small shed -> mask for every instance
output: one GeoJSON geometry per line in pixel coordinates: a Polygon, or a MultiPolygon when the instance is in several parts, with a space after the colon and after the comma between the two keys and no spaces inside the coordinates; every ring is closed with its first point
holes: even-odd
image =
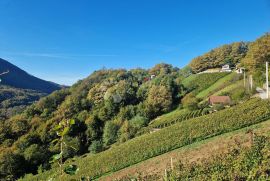
{"type": "Polygon", "coordinates": [[[243,68],[238,68],[234,71],[238,74],[242,74],[244,70],[243,68]]]}
{"type": "Polygon", "coordinates": [[[220,104],[227,105],[231,104],[231,98],[228,96],[210,96],[208,100],[210,105],[220,104]]]}

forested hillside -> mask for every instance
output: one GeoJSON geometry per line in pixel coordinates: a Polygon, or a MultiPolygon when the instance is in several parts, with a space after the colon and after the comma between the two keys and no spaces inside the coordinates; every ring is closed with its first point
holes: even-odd
{"type": "Polygon", "coordinates": [[[46,169],[50,168],[49,159],[54,154],[59,152],[59,145],[50,142],[57,137],[54,127],[61,121],[67,119],[75,119],[76,124],[65,140],[77,150],[69,149],[64,150],[64,159],[89,152],[96,153],[107,149],[115,142],[122,143],[134,137],[139,129],[147,125],[149,121],[157,116],[167,112],[178,106],[182,96],[185,95],[185,89],[180,82],[181,76],[178,69],[166,64],[160,64],[149,70],[140,69],[126,70],[101,70],[95,72],[87,78],[79,82],[70,88],[57,91],[50,95],[42,99],[25,110],[23,114],[14,117],[2,123],[0,132],[1,148],[1,165],[5,166],[12,165],[11,173],[5,172],[4,168],[0,172],[3,178],[12,176],[16,178],[24,173],[36,173],[39,165],[41,169],[46,169]],[[6,162],[5,159],[13,159],[15,163],[6,162]],[[21,167],[20,164],[26,164],[30,167],[21,167]],[[151,75],[156,75],[152,80],[151,75]]]}
{"type": "Polygon", "coordinates": [[[201,56],[199,56],[195,58],[190,62],[190,66],[193,72],[196,73],[212,68],[220,68],[223,64],[228,64],[234,67],[239,63],[240,63],[241,59],[244,58],[247,53],[249,49],[248,47],[249,43],[242,42],[238,42],[236,43],[228,44],[214,49],[201,56]]]}

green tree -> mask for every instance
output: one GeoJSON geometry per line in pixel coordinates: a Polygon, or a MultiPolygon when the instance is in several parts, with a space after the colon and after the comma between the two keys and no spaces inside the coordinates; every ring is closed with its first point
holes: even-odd
{"type": "Polygon", "coordinates": [[[37,144],[33,144],[26,148],[23,154],[25,159],[28,163],[30,167],[30,172],[35,173],[37,170],[38,166],[44,163],[48,158],[49,153],[48,152],[46,148],[41,146],[37,144]]]}
{"type": "Polygon", "coordinates": [[[91,153],[95,153],[93,154],[101,152],[103,149],[103,144],[101,140],[97,140],[93,141],[89,147],[90,154],[91,153]]]}
{"type": "Polygon", "coordinates": [[[111,121],[107,121],[105,124],[103,134],[103,141],[106,147],[107,146],[113,144],[115,141],[116,143],[117,137],[117,132],[119,128],[118,127],[115,123],[111,121]]]}

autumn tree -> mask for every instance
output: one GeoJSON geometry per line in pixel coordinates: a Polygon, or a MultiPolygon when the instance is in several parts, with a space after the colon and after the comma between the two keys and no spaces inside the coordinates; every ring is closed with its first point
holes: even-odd
{"type": "Polygon", "coordinates": [[[157,86],[155,85],[150,88],[148,96],[146,102],[146,108],[148,112],[148,117],[151,118],[156,117],[156,116],[169,111],[171,109],[172,103],[172,93],[164,86],[157,86]]]}
{"type": "Polygon", "coordinates": [[[268,33],[263,36],[259,38],[255,41],[250,44],[249,46],[249,50],[246,56],[242,61],[242,62],[250,71],[254,71],[257,69],[255,68],[260,68],[264,66],[264,64],[266,61],[270,61],[270,34],[268,33]]]}

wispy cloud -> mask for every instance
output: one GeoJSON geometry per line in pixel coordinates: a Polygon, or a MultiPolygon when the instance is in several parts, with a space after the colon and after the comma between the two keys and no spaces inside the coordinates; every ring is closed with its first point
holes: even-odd
{"type": "Polygon", "coordinates": [[[13,56],[17,56],[34,57],[38,57],[53,58],[66,59],[70,59],[84,57],[114,57],[118,55],[110,54],[75,54],[57,53],[43,53],[23,52],[10,52],[0,51],[1,54],[4,54],[13,56]]]}

